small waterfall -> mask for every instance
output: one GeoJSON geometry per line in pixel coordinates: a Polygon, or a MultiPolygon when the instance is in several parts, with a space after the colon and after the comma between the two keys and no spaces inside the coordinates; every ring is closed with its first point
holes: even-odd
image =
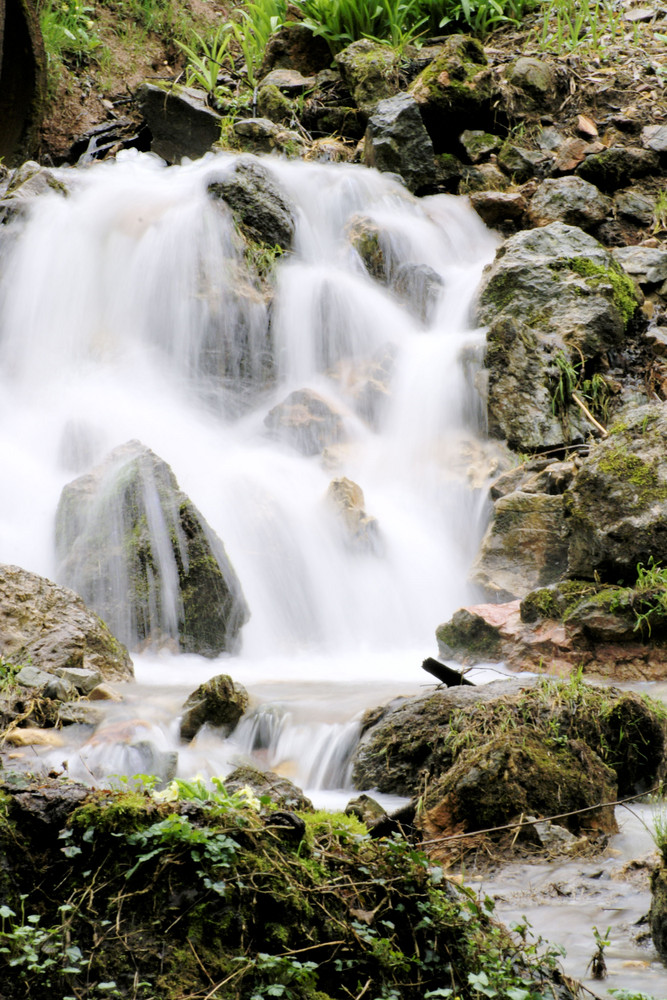
{"type": "MultiPolygon", "coordinates": [[[[271,680],[299,686],[304,676],[329,691],[322,702],[336,702],[341,684],[365,690],[363,702],[347,715],[310,720],[304,730],[295,718],[257,714],[239,741],[271,761],[299,758],[300,778],[314,788],[345,782],[346,747],[357,737],[359,709],[379,702],[378,684],[419,685],[419,657],[432,652],[434,628],[471,597],[465,578],[478,540],[484,466],[479,469],[481,410],[475,379],[484,338],[470,326],[470,301],[496,242],[465,201],[444,195],[415,200],[396,180],[359,166],[261,161],[295,208],[295,251],[277,258],[271,306],[249,270],[230,212],[206,190],[234,167],[235,157],[224,153],[178,167],[165,167],[152,156],[128,151],[116,160],[62,172],[71,195],[45,194],[3,240],[0,287],[0,458],[8,488],[0,495],[0,559],[53,578],[77,547],[72,536],[56,554],[52,527],[63,489],[73,477],[88,474],[116,448],[136,439],[170,465],[180,487],[223,543],[251,611],[238,655],[221,663],[190,657],[134,657],[138,678],[154,692],[160,684],[184,686],[197,676],[228,672],[251,687],[271,680]],[[307,394],[334,415],[337,436],[320,454],[305,454],[271,424],[276,409],[307,394]],[[332,479],[344,476],[363,491],[365,510],[376,524],[378,544],[365,550],[346,544],[326,496],[332,479]],[[358,233],[372,234],[382,263],[364,262],[358,233]]],[[[150,598],[156,622],[178,621],[178,597],[167,539],[174,530],[146,481],[144,491],[163,579],[150,598]]],[[[133,636],[130,618],[113,623],[122,638],[133,636]]],[[[122,597],[125,581],[109,569],[109,582],[122,597]]],[[[108,497],[100,517],[119,517],[108,497]]]]}

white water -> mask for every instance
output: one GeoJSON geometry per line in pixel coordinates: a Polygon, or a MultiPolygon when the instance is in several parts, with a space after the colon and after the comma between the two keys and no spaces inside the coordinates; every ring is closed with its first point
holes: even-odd
{"type": "MultiPolygon", "coordinates": [[[[278,262],[272,320],[277,380],[269,389],[261,383],[266,308],[258,294],[238,294],[242,265],[227,208],[207,196],[207,185],[233,167],[234,157],[223,155],[168,169],[151,156],[129,153],[112,162],[65,173],[72,196],[45,195],[4,246],[0,292],[0,460],[7,489],[0,492],[0,560],[58,579],[53,518],[63,486],[102,461],[114,447],[136,438],[170,464],[182,488],[222,539],[251,609],[239,656],[224,662],[151,653],[134,656],[138,687],[127,696],[130,707],[109,709],[112,743],[121,717],[141,715],[157,747],[176,749],[176,717],[187,692],[211,674],[226,672],[249,687],[254,704],[287,703],[268,762],[291,772],[309,788],[332,788],[345,780],[336,734],[349,743],[362,709],[427,682],[419,663],[434,652],[434,628],[470,597],[465,580],[482,525],[483,493],[470,487],[470,458],[476,447],[480,406],[471,376],[483,335],[469,328],[470,300],[497,242],[464,201],[445,196],[415,200],[396,182],[365,168],[264,161],[298,211],[295,251],[278,262]],[[392,268],[407,263],[429,266],[444,280],[428,328],[395,294],[368,276],[346,233],[359,213],[381,226],[392,268]],[[314,389],[343,414],[347,443],[310,458],[266,435],[264,416],[293,390],[314,389]],[[350,553],[324,500],[329,480],[343,474],[363,487],[366,510],[378,520],[381,544],[376,553],[350,553]],[[368,364],[394,355],[391,391],[370,423],[355,406],[354,393],[368,364]],[[210,356],[223,345],[229,374],[214,370],[210,356]],[[241,363],[245,340],[251,345],[251,366],[241,363]],[[300,696],[307,679],[312,697],[300,696]]],[[[228,770],[230,753],[247,750],[253,739],[246,732],[246,743],[232,747],[202,736],[193,750],[180,748],[179,769],[228,770]]],[[[101,729],[79,774],[132,767],[125,740],[105,747],[101,729]]],[[[70,771],[77,772],[76,755],[69,753],[70,771]]]]}

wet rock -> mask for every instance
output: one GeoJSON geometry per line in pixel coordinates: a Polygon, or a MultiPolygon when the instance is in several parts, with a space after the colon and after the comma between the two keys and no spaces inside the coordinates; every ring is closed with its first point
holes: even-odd
{"type": "Polygon", "coordinates": [[[439,625],[436,631],[439,655],[443,659],[454,659],[462,663],[497,662],[502,658],[501,641],[496,622],[489,621],[488,616],[480,614],[475,607],[458,609],[449,622],[439,625]]]}
{"type": "Polygon", "coordinates": [[[355,816],[370,829],[378,823],[386,818],[388,814],[384,808],[374,799],[366,794],[362,794],[356,798],[349,801],[344,810],[345,814],[355,816]]]}
{"type": "Polygon", "coordinates": [[[444,282],[441,276],[432,268],[428,265],[405,261],[396,268],[392,284],[392,289],[404,303],[408,305],[412,314],[418,316],[423,323],[428,326],[434,318],[444,287],[444,282]]]}
{"type": "Polygon", "coordinates": [[[526,821],[533,821],[532,830],[537,838],[541,846],[551,852],[557,852],[568,849],[578,842],[577,838],[564,827],[546,820],[539,821],[536,817],[526,816],[526,821]]]}
{"type": "Polygon", "coordinates": [[[132,441],[114,450],[104,464],[67,485],[62,492],[56,518],[56,542],[61,576],[77,589],[130,645],[174,643],[179,650],[214,657],[237,646],[240,629],[249,615],[239,582],[221,542],[186,495],[181,492],[171,468],[140,442],[132,441]]]}
{"type": "Polygon", "coordinates": [[[44,578],[13,566],[0,566],[0,651],[6,659],[19,664],[30,660],[35,667],[53,674],[58,668],[75,667],[97,671],[107,679],[129,680],[133,675],[130,658],[124,646],[116,640],[107,627],[77,594],[44,578]]]}
{"type": "Polygon", "coordinates": [[[510,224],[516,224],[520,229],[528,206],[527,198],[520,192],[498,191],[485,190],[471,193],[470,202],[477,213],[490,228],[501,228],[510,224]]]}
{"type": "Polygon", "coordinates": [[[531,201],[528,212],[531,223],[536,226],[542,226],[558,221],[587,230],[596,227],[612,210],[612,200],[603,194],[593,185],[579,177],[569,176],[542,181],[531,201]]]}
{"type": "Polygon", "coordinates": [[[397,265],[397,258],[392,249],[391,240],[391,235],[373,219],[358,214],[351,217],[348,223],[346,231],[347,237],[350,243],[359,255],[369,275],[384,284],[388,284],[397,265]]]}
{"type": "Polygon", "coordinates": [[[53,171],[48,168],[40,166],[36,161],[27,161],[9,175],[8,183],[0,198],[0,224],[7,223],[19,218],[26,212],[35,199],[50,193],[55,193],[67,197],[69,193],[67,186],[53,171]]]}
{"type": "Polygon", "coordinates": [[[571,576],[591,579],[597,574],[615,583],[620,579],[634,580],[639,562],[648,567],[651,560],[664,565],[667,561],[667,416],[663,404],[654,403],[624,412],[615,425],[608,439],[596,445],[582,465],[568,493],[568,527],[570,538],[567,570],[571,576]]]}
{"type": "Polygon", "coordinates": [[[377,428],[383,411],[390,394],[391,379],[393,374],[396,350],[393,344],[378,351],[375,357],[366,362],[351,366],[342,362],[332,374],[339,382],[349,398],[356,413],[372,427],[377,428]]]}
{"type": "Polygon", "coordinates": [[[485,364],[489,373],[487,409],[490,434],[505,439],[514,450],[529,452],[580,439],[590,433],[591,426],[571,405],[565,414],[558,413],[554,400],[562,372],[561,363],[580,365],[582,357],[594,371],[609,350],[620,345],[641,297],[635,285],[601,244],[580,229],[557,222],[538,229],[521,232],[509,238],[497,253],[494,263],[485,271],[479,294],[477,321],[489,324],[485,364]]]}
{"type": "Polygon", "coordinates": [[[510,177],[514,183],[523,183],[540,174],[544,166],[548,161],[548,157],[542,152],[527,148],[509,142],[504,144],[498,156],[498,163],[506,175],[510,177]]]}
{"type": "Polygon", "coordinates": [[[613,200],[615,211],[617,215],[634,221],[644,226],[649,226],[653,222],[654,206],[653,199],[632,188],[615,193],[613,200]]]}
{"type": "Polygon", "coordinates": [[[589,156],[577,167],[577,174],[604,191],[614,191],[627,185],[635,178],[656,172],[659,167],[659,155],[652,150],[635,147],[614,146],[606,150],[589,156]]]}
{"type": "Polygon", "coordinates": [[[80,694],[87,695],[102,681],[102,677],[99,672],[80,668],[68,667],[70,668],[59,668],[57,671],[58,675],[75,688],[80,694]]]}
{"type": "Polygon", "coordinates": [[[2,735],[4,741],[14,746],[35,746],[50,747],[54,748],[63,746],[65,742],[61,733],[53,729],[42,729],[29,727],[27,728],[15,728],[2,735]]]}
{"type": "Polygon", "coordinates": [[[392,96],[398,92],[398,58],[396,52],[388,46],[366,39],[361,39],[352,43],[336,55],[335,60],[341,72],[344,81],[352,93],[355,102],[362,111],[369,113],[374,109],[379,101],[392,96]]]}
{"type": "Polygon", "coordinates": [[[495,504],[491,520],[481,544],[479,553],[471,570],[471,580],[502,600],[522,596],[538,586],[542,586],[560,579],[567,568],[568,546],[565,527],[564,496],[525,492],[520,490],[499,498],[495,504]]]}
{"type": "Polygon", "coordinates": [[[364,146],[364,160],[367,166],[398,174],[403,178],[407,187],[414,192],[434,184],[436,176],[433,145],[422,120],[418,105],[408,93],[402,93],[380,101],[369,119],[364,146]]]}
{"type": "Polygon", "coordinates": [[[471,121],[484,123],[490,116],[491,106],[497,91],[483,48],[477,40],[464,35],[450,35],[444,41],[439,55],[416,77],[408,90],[420,107],[424,120],[438,153],[446,147],[447,137],[451,135],[458,137],[471,121]]]}
{"type": "Polygon", "coordinates": [[[269,411],[263,423],[274,437],[284,441],[303,454],[309,456],[320,454],[329,446],[343,442],[347,437],[342,416],[328,401],[312,390],[304,389],[292,392],[285,400],[269,411]]]}
{"type": "Polygon", "coordinates": [[[371,553],[379,551],[380,538],[377,520],[364,510],[364,493],[358,485],[345,477],[332,480],[327,491],[327,501],[330,507],[335,513],[336,519],[342,530],[344,541],[351,550],[361,553],[371,553]]]}
{"type": "Polygon", "coordinates": [[[295,217],[293,207],[274,180],[269,170],[253,157],[243,156],[236,160],[231,170],[218,180],[208,184],[208,192],[211,197],[221,199],[229,205],[240,228],[249,239],[269,246],[289,250],[292,245],[295,227],[295,217]]]}
{"type": "Polygon", "coordinates": [[[124,700],[121,694],[114,688],[110,685],[102,683],[96,685],[88,694],[88,699],[92,701],[106,701],[121,702],[124,700]]]}
{"type": "MultiPolygon", "coordinates": [[[[233,141],[232,148],[236,150],[240,149],[249,154],[260,154],[276,152],[291,156],[301,155],[306,148],[301,135],[297,132],[286,128],[266,118],[249,118],[236,121],[232,126],[233,141]]],[[[220,141],[225,145],[224,139],[220,141]]]]}
{"type": "Polygon", "coordinates": [[[173,84],[165,86],[145,82],[138,90],[134,98],[152,134],[151,149],[169,163],[178,163],[184,156],[193,159],[203,156],[219,139],[221,117],[207,105],[207,96],[205,92],[173,84]]]}
{"type": "Polygon", "coordinates": [[[234,682],[228,675],[217,675],[197,688],[186,700],[180,724],[180,737],[189,743],[204,725],[223,729],[226,736],[231,733],[247,709],[249,700],[247,692],[243,686],[234,682]]]}
{"type": "Polygon", "coordinates": [[[261,770],[249,764],[242,764],[226,776],[224,782],[226,790],[230,793],[238,792],[248,788],[259,800],[265,797],[281,809],[304,811],[313,811],[313,804],[296,785],[288,779],[273,772],[261,770]]]}
{"type": "MultiPolygon", "coordinates": [[[[58,710],[58,721],[62,726],[71,725],[78,725],[87,726],[94,730],[103,721],[104,715],[101,709],[84,701],[72,701],[61,704],[58,710]]],[[[135,773],[156,773],[149,770],[141,770],[135,773]]],[[[106,776],[107,772],[104,772],[100,777],[106,776]]]]}

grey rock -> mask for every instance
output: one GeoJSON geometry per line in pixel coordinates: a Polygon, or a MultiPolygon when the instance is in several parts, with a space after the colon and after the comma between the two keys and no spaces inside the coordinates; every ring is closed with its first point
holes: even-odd
{"type": "Polygon", "coordinates": [[[529,205],[528,214],[533,225],[542,226],[559,221],[588,230],[594,227],[607,217],[612,208],[612,200],[603,194],[592,184],[577,176],[567,176],[544,180],[537,189],[529,205]]]}
{"type": "Polygon", "coordinates": [[[612,251],[614,258],[628,274],[632,275],[642,288],[654,286],[661,284],[667,279],[667,251],[649,247],[637,246],[616,247],[612,251]]]}
{"type": "Polygon", "coordinates": [[[372,111],[380,100],[393,96],[398,91],[398,55],[390,47],[368,39],[361,39],[352,43],[336,55],[335,60],[347,85],[352,93],[358,107],[367,112],[372,111]]]}
{"type": "Polygon", "coordinates": [[[305,147],[301,135],[297,132],[285,128],[266,118],[251,118],[236,121],[233,126],[233,130],[235,137],[235,148],[240,146],[246,153],[257,154],[277,152],[292,155],[301,153],[305,147]]]}
{"type": "Polygon", "coordinates": [[[413,97],[406,93],[401,93],[381,101],[369,119],[364,146],[364,158],[366,165],[380,170],[399,174],[409,189],[414,192],[435,183],[436,175],[433,145],[423,122],[418,106],[413,97]]]}
{"type": "Polygon", "coordinates": [[[238,792],[246,788],[250,789],[258,798],[268,797],[273,804],[282,809],[293,809],[301,811],[313,811],[312,802],[306,797],[301,789],[288,779],[270,771],[263,771],[251,764],[245,763],[235,768],[224,780],[226,790],[231,793],[238,792]]]}
{"type": "Polygon", "coordinates": [[[486,158],[490,154],[498,150],[502,144],[501,137],[479,130],[464,130],[459,139],[471,163],[475,164],[486,158]]]}
{"type": "Polygon", "coordinates": [[[543,152],[522,147],[508,142],[503,147],[498,156],[498,163],[502,170],[517,183],[523,183],[540,174],[541,169],[548,161],[548,156],[543,152]]]}
{"type": "Polygon", "coordinates": [[[0,651],[5,658],[18,664],[30,658],[34,666],[54,673],[57,668],[76,667],[98,671],[106,679],[129,680],[133,675],[132,665],[126,648],[118,642],[98,615],[88,608],[79,595],[44,578],[13,566],[0,566],[0,651]]]}
{"type": "Polygon", "coordinates": [[[131,645],[170,643],[180,650],[213,657],[237,647],[241,628],[249,613],[239,582],[222,543],[187,496],[181,492],[171,468],[137,440],[113,450],[106,462],[67,485],[62,492],[56,516],[56,545],[61,575],[112,625],[114,632],[131,645]]]}
{"type": "Polygon", "coordinates": [[[652,150],[635,147],[613,146],[609,149],[588,156],[577,168],[577,174],[595,185],[604,191],[614,191],[627,185],[634,178],[655,172],[659,167],[659,155],[652,150]]]}
{"type": "Polygon", "coordinates": [[[508,83],[521,92],[531,105],[536,102],[542,107],[546,101],[558,99],[557,86],[558,78],[554,66],[545,60],[527,56],[522,56],[508,66],[505,72],[505,77],[508,83]]]}
{"type": "Polygon", "coordinates": [[[54,677],[43,689],[43,693],[44,697],[65,702],[78,698],[78,692],[74,685],[62,678],[58,677],[54,677]]]}
{"type": "Polygon", "coordinates": [[[99,672],[80,668],[68,667],[70,668],[59,668],[56,673],[82,694],[87,694],[102,681],[102,676],[99,672]]]}
{"type": "Polygon", "coordinates": [[[311,390],[304,389],[291,392],[285,400],[270,410],[263,422],[272,436],[289,444],[303,454],[308,456],[320,454],[328,447],[343,442],[347,437],[342,416],[326,399],[311,390]]]}
{"type": "Polygon", "coordinates": [[[654,201],[637,190],[631,188],[615,193],[613,200],[617,215],[631,219],[648,226],[652,223],[654,211],[654,201]]]}
{"type": "MultiPolygon", "coordinates": [[[[58,719],[63,726],[70,725],[81,725],[96,728],[104,720],[104,713],[100,708],[91,704],[86,701],[69,701],[59,706],[58,713],[58,719]]],[[[135,772],[136,773],[154,773],[149,771],[135,772]]]]}
{"type": "Polygon", "coordinates": [[[277,68],[269,72],[261,79],[260,83],[262,87],[269,85],[275,86],[280,90],[292,94],[298,94],[309,88],[313,88],[316,84],[316,77],[312,76],[304,76],[298,71],[293,69],[277,68]]]}
{"type": "Polygon", "coordinates": [[[150,129],[152,137],[151,149],[169,163],[177,163],[184,157],[199,158],[215,144],[220,136],[221,117],[207,105],[205,92],[174,85],[163,87],[146,82],[137,90],[136,99],[138,106],[150,129]]]}
{"type": "Polygon", "coordinates": [[[643,128],[641,132],[641,140],[642,146],[655,152],[662,153],[667,152],[667,126],[663,125],[650,125],[643,128]]]}
{"type": "Polygon", "coordinates": [[[489,227],[495,228],[508,223],[521,222],[527,209],[528,203],[522,192],[485,190],[472,192],[470,196],[470,202],[477,213],[489,227]]]}
{"type": "Polygon", "coordinates": [[[49,684],[54,680],[53,675],[37,668],[32,666],[22,667],[16,676],[16,682],[20,685],[24,687],[39,689],[49,684]]]}
{"type": "Polygon", "coordinates": [[[295,228],[295,213],[292,205],[273,178],[269,170],[252,156],[241,156],[235,162],[233,168],[208,186],[208,193],[213,198],[220,198],[229,205],[240,227],[249,239],[273,247],[277,246],[284,250],[291,249],[295,228]]]}
{"type": "Polygon", "coordinates": [[[412,314],[418,316],[425,325],[429,325],[433,319],[444,288],[444,282],[441,276],[432,268],[428,265],[407,261],[402,263],[396,268],[392,284],[392,289],[409,308],[412,314]]]}

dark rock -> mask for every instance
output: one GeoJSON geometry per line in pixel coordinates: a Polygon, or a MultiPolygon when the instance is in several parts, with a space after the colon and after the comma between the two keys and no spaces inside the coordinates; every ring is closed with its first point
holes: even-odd
{"type": "Polygon", "coordinates": [[[186,700],[180,724],[180,739],[190,742],[204,725],[223,729],[226,737],[231,733],[247,709],[249,700],[247,692],[242,685],[234,683],[228,675],[217,675],[199,686],[186,700]]]}
{"type": "Polygon", "coordinates": [[[56,539],[62,577],[71,583],[129,644],[175,642],[180,650],[214,657],[237,646],[240,629],[249,615],[239,582],[220,541],[187,496],[180,491],[170,467],[139,442],[133,441],[114,450],[104,464],[65,487],[58,505],[56,539]]]}
{"type": "Polygon", "coordinates": [[[617,215],[631,219],[645,226],[649,225],[653,222],[654,208],[654,200],[633,188],[616,192],[613,199],[614,207],[617,215]]]}
{"type": "Polygon", "coordinates": [[[276,85],[265,82],[259,89],[257,95],[257,108],[260,116],[268,119],[278,124],[283,123],[288,123],[292,118],[294,111],[292,103],[281,92],[276,85]]]}
{"type": "Polygon", "coordinates": [[[433,145],[422,120],[418,105],[408,93],[402,93],[380,101],[369,119],[364,148],[364,158],[366,165],[382,171],[397,173],[403,178],[407,187],[414,192],[434,184],[436,176],[433,145]]]}
{"type": "Polygon", "coordinates": [[[295,227],[294,209],[274,180],[269,170],[252,156],[241,156],[235,162],[233,168],[218,180],[209,183],[208,190],[211,197],[223,199],[230,207],[240,227],[249,239],[273,247],[277,246],[284,250],[291,249],[295,227]]]}
{"type": "Polygon", "coordinates": [[[31,661],[35,667],[53,674],[59,668],[80,667],[97,671],[107,679],[130,680],[133,675],[131,660],[124,646],[114,638],[106,626],[95,613],[88,608],[77,594],[44,578],[13,566],[0,566],[0,651],[5,659],[15,663],[31,661]]]}
{"type": "Polygon", "coordinates": [[[528,204],[527,200],[521,192],[498,191],[487,190],[472,192],[469,199],[473,207],[485,223],[492,228],[502,227],[510,223],[516,223],[520,225],[523,221],[528,204]]]}
{"type": "Polygon", "coordinates": [[[659,167],[659,155],[652,150],[635,147],[615,146],[587,157],[577,169],[578,175],[594,184],[603,191],[614,191],[627,185],[634,179],[657,171],[659,167]]]}
{"type": "Polygon", "coordinates": [[[667,962],[667,868],[663,864],[653,872],[651,878],[651,905],[649,915],[649,920],[651,935],[655,948],[663,962],[667,962]]]}
{"type": "Polygon", "coordinates": [[[38,7],[30,0],[0,0],[0,65],[2,72],[0,96],[0,160],[12,165],[19,163],[34,152],[38,143],[38,133],[47,102],[47,58],[40,28],[38,7]]]}
{"type": "Polygon", "coordinates": [[[554,65],[543,59],[527,56],[522,56],[508,66],[505,72],[505,78],[514,90],[513,104],[521,106],[525,110],[536,108],[542,111],[556,103],[560,103],[562,91],[561,79],[554,65]]]}
{"type": "Polygon", "coordinates": [[[444,288],[444,282],[441,276],[427,264],[417,264],[406,260],[395,268],[392,285],[392,289],[410,308],[412,314],[418,316],[423,323],[428,326],[433,319],[444,288]]]}
{"type": "Polygon", "coordinates": [[[277,69],[295,70],[307,77],[331,66],[331,51],[325,39],[316,35],[304,25],[297,22],[290,22],[279,27],[268,39],[264,53],[259,75],[261,79],[272,70],[277,69]]]}
{"type": "Polygon", "coordinates": [[[500,137],[480,130],[464,130],[458,139],[464,148],[467,156],[471,163],[475,164],[486,158],[492,153],[496,152],[502,146],[502,141],[500,137]]]}
{"type": "Polygon", "coordinates": [[[199,158],[212,147],[220,137],[221,117],[207,105],[205,93],[176,85],[164,87],[145,82],[136,93],[137,104],[150,129],[152,137],[151,149],[169,163],[177,163],[184,157],[199,158]]]}
{"type": "Polygon", "coordinates": [[[548,158],[543,152],[523,147],[507,142],[503,146],[498,156],[498,163],[504,172],[516,183],[523,183],[540,174],[543,167],[548,162],[548,158]]]}
{"type": "Polygon", "coordinates": [[[596,187],[579,177],[567,176],[554,179],[547,179],[540,184],[531,200],[528,212],[531,223],[536,226],[542,226],[559,221],[589,231],[610,214],[612,207],[611,199],[601,194],[596,187]]]}

